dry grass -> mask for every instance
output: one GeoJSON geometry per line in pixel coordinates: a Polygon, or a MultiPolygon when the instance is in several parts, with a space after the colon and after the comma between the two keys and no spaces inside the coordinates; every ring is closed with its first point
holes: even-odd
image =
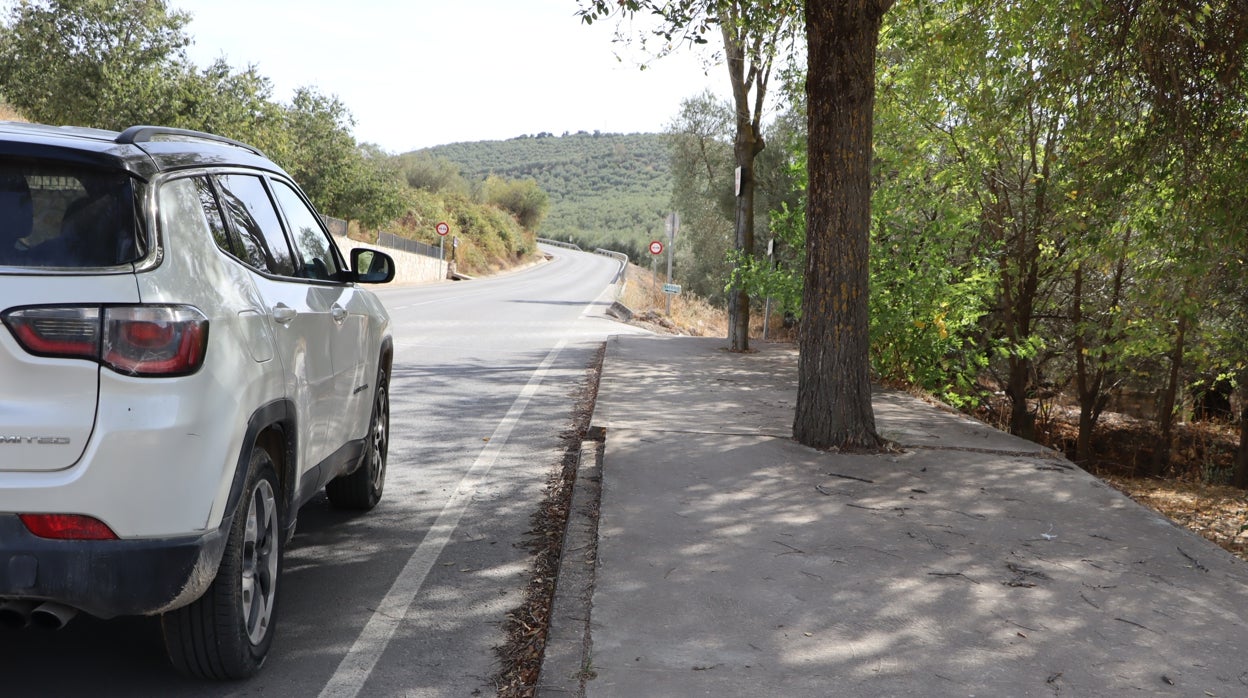
{"type": "MultiPolygon", "coordinates": [[[[1150,460],[1159,435],[1154,422],[1116,413],[1104,413],[1097,425],[1093,443],[1093,457],[1083,467],[1134,500],[1222,547],[1242,559],[1248,560],[1248,492],[1225,485],[1233,469],[1239,439],[1237,425],[1223,422],[1186,422],[1175,425],[1167,478],[1153,478],[1142,475],[1150,460]]],[[[1037,426],[1038,441],[1064,453],[1073,460],[1077,432],[1078,410],[1069,406],[1053,406],[1043,411],[1037,426]]],[[[990,408],[975,415],[1004,430],[1008,428],[1002,404],[995,410],[990,408]]]]}
{"type": "Polygon", "coordinates": [[[28,122],[28,120],[18,111],[5,102],[0,102],[0,121],[7,121],[28,122]]]}
{"type": "MultiPolygon", "coordinates": [[[[635,313],[633,323],[660,333],[694,336],[727,337],[728,325],[726,309],[686,291],[671,297],[670,314],[667,307],[669,297],[663,292],[664,274],[656,279],[649,271],[635,265],[629,265],[626,286],[619,301],[635,313]]],[[[795,331],[782,327],[782,316],[774,313],[768,331],[768,341],[795,341],[795,331]]],[[[751,339],[761,339],[763,332],[763,318],[761,313],[753,312],[751,319],[751,339]]]]}
{"type": "Polygon", "coordinates": [[[1182,526],[1202,536],[1241,558],[1248,561],[1248,496],[1248,492],[1228,486],[1176,480],[1158,480],[1101,474],[1101,478],[1137,502],[1154,510],[1182,526]]]}

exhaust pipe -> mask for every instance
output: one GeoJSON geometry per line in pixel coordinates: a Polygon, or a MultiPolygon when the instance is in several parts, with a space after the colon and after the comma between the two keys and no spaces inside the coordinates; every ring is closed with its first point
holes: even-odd
{"type": "Polygon", "coordinates": [[[26,627],[30,624],[31,614],[38,602],[27,600],[12,599],[0,601],[0,626],[12,629],[21,629],[26,627]]]}
{"type": "Polygon", "coordinates": [[[59,630],[69,623],[78,613],[78,609],[54,602],[44,602],[33,609],[30,614],[30,620],[35,626],[50,630],[59,630]]]}

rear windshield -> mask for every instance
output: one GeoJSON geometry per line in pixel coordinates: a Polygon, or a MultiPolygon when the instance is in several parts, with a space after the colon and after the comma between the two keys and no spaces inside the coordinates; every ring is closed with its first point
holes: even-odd
{"type": "Polygon", "coordinates": [[[131,179],[126,174],[61,166],[1,163],[0,168],[0,267],[75,269],[118,266],[136,261],[145,255],[146,248],[135,211],[136,199],[131,179]]]}

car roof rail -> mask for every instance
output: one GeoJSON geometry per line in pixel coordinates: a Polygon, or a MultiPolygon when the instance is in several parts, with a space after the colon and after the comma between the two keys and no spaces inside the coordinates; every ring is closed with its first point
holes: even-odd
{"type": "Polygon", "coordinates": [[[157,140],[159,136],[171,137],[171,139],[182,139],[206,141],[229,145],[246,150],[260,157],[267,157],[258,149],[245,143],[222,136],[186,129],[145,125],[136,125],[128,128],[116,137],[115,142],[119,144],[135,144],[157,140]]]}

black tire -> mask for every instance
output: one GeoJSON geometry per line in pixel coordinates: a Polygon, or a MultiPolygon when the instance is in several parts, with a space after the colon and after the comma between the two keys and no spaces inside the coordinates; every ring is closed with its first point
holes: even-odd
{"type": "Polygon", "coordinates": [[[214,581],[203,595],[191,604],[162,615],[161,623],[166,649],[172,663],[179,671],[192,677],[221,680],[246,678],[255,674],[263,665],[273,639],[277,594],[283,548],[281,491],[270,455],[258,446],[252,455],[243,496],[234,517],[224,553],[214,581]]]}
{"type": "Polygon", "coordinates": [[[332,505],[342,509],[369,510],[375,507],[380,500],[384,489],[389,438],[390,412],[387,371],[383,364],[379,369],[363,462],[354,471],[331,480],[326,486],[326,493],[332,505]]]}

